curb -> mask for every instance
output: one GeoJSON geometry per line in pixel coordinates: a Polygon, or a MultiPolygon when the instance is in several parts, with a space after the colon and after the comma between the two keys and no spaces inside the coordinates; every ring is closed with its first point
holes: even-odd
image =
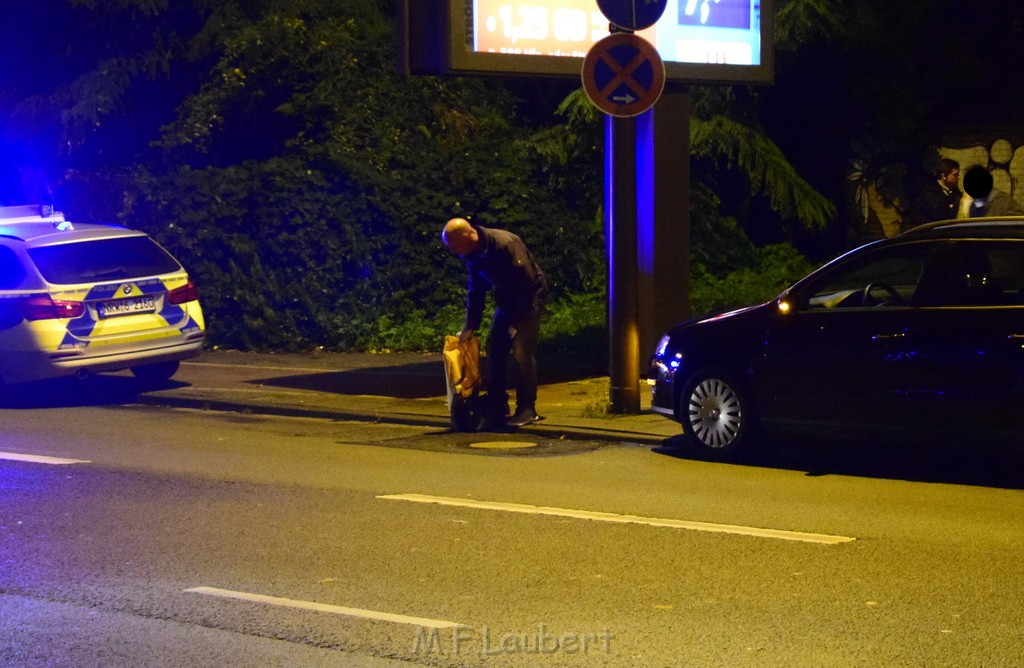
{"type": "MultiPolygon", "coordinates": [[[[450,429],[451,423],[446,417],[422,415],[369,414],[365,412],[245,403],[219,399],[173,397],[148,395],[140,395],[136,398],[138,404],[249,414],[312,418],[382,423],[412,426],[421,426],[450,429]]],[[[512,430],[506,433],[534,434],[571,440],[601,440],[610,442],[657,446],[664,445],[666,438],[633,432],[552,425],[546,425],[542,422],[512,430]]]]}

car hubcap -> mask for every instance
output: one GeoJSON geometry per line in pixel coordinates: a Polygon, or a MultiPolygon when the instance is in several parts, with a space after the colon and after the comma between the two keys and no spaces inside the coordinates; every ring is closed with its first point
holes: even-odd
{"type": "Polygon", "coordinates": [[[710,378],[702,381],[693,389],[689,401],[688,413],[690,426],[697,439],[707,447],[716,448],[726,447],[735,441],[741,428],[742,412],[739,397],[730,385],[719,379],[710,378]]]}

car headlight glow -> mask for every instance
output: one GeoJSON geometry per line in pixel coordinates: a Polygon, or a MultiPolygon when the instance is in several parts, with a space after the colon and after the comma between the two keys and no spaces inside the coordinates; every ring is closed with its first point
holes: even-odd
{"type": "Polygon", "coordinates": [[[664,355],[669,344],[671,339],[669,335],[666,334],[661,337],[655,351],[655,356],[658,358],[662,358],[664,355]]]}

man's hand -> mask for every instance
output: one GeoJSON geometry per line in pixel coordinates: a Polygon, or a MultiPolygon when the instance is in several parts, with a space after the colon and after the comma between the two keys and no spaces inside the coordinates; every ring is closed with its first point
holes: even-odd
{"type": "Polygon", "coordinates": [[[474,329],[464,329],[460,332],[459,339],[460,344],[464,344],[468,343],[470,339],[474,336],[474,329]]]}

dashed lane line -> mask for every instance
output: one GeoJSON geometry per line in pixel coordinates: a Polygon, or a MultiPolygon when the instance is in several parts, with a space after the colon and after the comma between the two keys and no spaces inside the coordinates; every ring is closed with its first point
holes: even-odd
{"type": "Polygon", "coordinates": [[[87,464],[92,462],[89,460],[85,460],[53,457],[47,456],[8,452],[0,452],[0,459],[6,460],[56,465],[87,464]]]}
{"type": "Polygon", "coordinates": [[[648,517],[592,511],[568,509],[501,502],[479,501],[468,499],[412,494],[379,495],[378,499],[405,501],[528,514],[564,517],[616,523],[624,523],[699,531],[723,533],[831,545],[855,541],[855,538],[835,535],[801,532],[684,520],[648,517]]]}
{"type": "Polygon", "coordinates": [[[284,607],[343,615],[353,617],[433,628],[451,628],[462,626],[460,623],[446,620],[441,620],[377,611],[299,600],[204,586],[184,589],[184,592],[284,607]]]}

